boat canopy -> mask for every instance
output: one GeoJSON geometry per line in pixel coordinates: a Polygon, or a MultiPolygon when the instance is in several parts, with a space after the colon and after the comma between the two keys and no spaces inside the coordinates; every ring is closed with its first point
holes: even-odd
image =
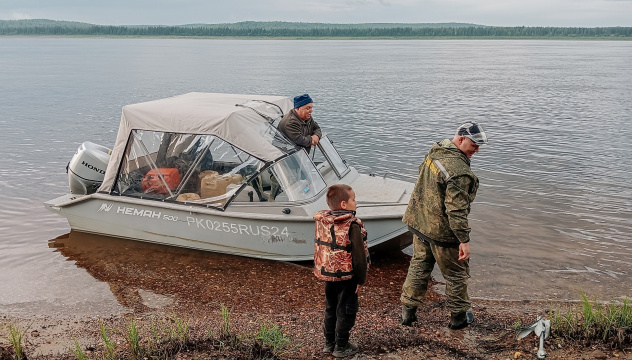
{"type": "Polygon", "coordinates": [[[129,143],[138,135],[138,131],[148,131],[162,133],[208,135],[221,139],[265,163],[274,161],[295,150],[295,146],[279,133],[272,124],[292,109],[292,102],[289,98],[280,96],[225,94],[192,92],[174,97],[124,106],[118,133],[107,168],[104,180],[97,192],[111,193],[117,180],[117,175],[129,143]]]}

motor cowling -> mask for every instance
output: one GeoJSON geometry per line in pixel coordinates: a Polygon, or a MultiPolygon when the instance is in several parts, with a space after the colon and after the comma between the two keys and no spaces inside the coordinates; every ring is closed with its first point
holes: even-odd
{"type": "Polygon", "coordinates": [[[73,194],[90,194],[95,192],[104,180],[105,173],[111,154],[111,150],[103,146],[86,141],[78,149],[69,163],[67,169],[70,191],[73,194]]]}

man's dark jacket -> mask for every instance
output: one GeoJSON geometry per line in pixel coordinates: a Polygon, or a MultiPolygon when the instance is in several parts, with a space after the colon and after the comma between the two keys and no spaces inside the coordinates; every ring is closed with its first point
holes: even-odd
{"type": "Polygon", "coordinates": [[[278,128],[281,132],[285,133],[288,138],[296,144],[305,148],[308,154],[310,152],[312,140],[311,136],[316,134],[319,138],[322,138],[321,130],[318,124],[314,121],[312,117],[304,121],[299,118],[294,109],[293,109],[278,123],[278,128]]]}

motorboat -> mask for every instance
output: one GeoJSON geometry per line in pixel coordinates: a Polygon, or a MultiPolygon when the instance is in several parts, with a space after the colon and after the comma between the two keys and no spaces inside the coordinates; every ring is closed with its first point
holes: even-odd
{"type": "Polygon", "coordinates": [[[327,209],[326,189],[333,184],[348,184],[354,189],[358,203],[357,213],[367,228],[369,249],[374,252],[405,248],[412,242],[412,236],[401,221],[414,184],[394,176],[361,174],[344,160],[326,133],[309,154],[277,130],[277,124],[292,107],[291,99],[281,96],[204,93],[195,92],[163,99],[124,106],[116,140],[112,149],[88,141],[81,145],[67,166],[70,192],[45,203],[47,209],[67,218],[70,227],[76,231],[244,256],[283,261],[313,260],[314,223],[312,216],[319,210],[327,209]]]}

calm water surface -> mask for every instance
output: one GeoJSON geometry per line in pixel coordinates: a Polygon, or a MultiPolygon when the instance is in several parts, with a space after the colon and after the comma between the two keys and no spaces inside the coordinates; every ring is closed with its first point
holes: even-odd
{"type": "MultiPolygon", "coordinates": [[[[68,192],[65,166],[83,140],[111,146],[115,139],[122,105],[195,91],[293,95],[309,92],[315,102],[314,117],[336,143],[348,162],[363,172],[381,173],[386,170],[413,175],[432,142],[448,137],[463,120],[477,120],[486,126],[491,144],[474,157],[472,165],[482,184],[472,212],[473,243],[471,293],[474,297],[516,300],[530,299],[574,300],[584,290],[592,297],[611,299],[632,295],[629,278],[632,273],[632,188],[629,181],[632,170],[632,65],[632,42],[500,41],[322,41],[0,38],[0,313],[29,315],[54,311],[72,313],[108,313],[125,308],[105,276],[91,275],[89,261],[79,266],[62,240],[70,230],[66,220],[44,210],[42,202],[68,192]]],[[[143,259],[164,251],[150,245],[138,247],[138,267],[143,259]]],[[[106,267],[120,267],[120,261],[113,258],[106,267]]],[[[128,258],[124,269],[133,272],[128,258]]],[[[74,244],[83,236],[73,233],[74,244]]],[[[112,240],[104,237],[104,247],[112,240]]]]}

